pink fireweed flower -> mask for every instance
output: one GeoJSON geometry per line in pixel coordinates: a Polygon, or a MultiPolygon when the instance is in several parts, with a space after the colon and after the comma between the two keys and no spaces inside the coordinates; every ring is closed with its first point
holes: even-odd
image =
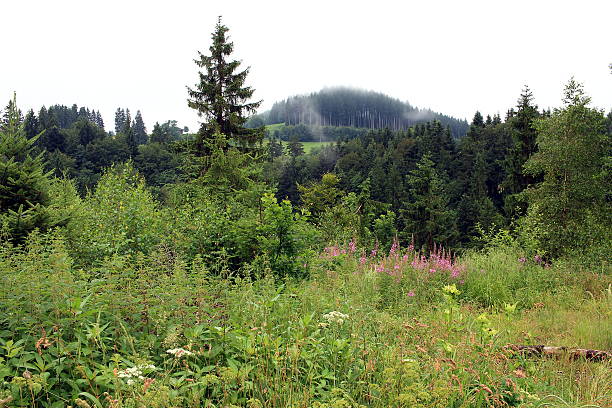
{"type": "Polygon", "coordinates": [[[376,257],[377,253],[377,250],[375,249],[374,248],[371,252],[370,256],[372,257],[376,257]]]}
{"type": "Polygon", "coordinates": [[[460,276],[460,271],[457,269],[453,269],[451,273],[451,277],[456,278],[460,276]]]}
{"type": "Polygon", "coordinates": [[[367,261],[366,257],[365,256],[361,256],[359,261],[361,265],[364,265],[367,261]]]}
{"type": "Polygon", "coordinates": [[[436,269],[432,268],[430,268],[429,272],[433,274],[434,273],[436,272],[436,269]]]}
{"type": "Polygon", "coordinates": [[[415,255],[415,257],[413,261],[412,260],[411,265],[413,268],[422,270],[426,268],[428,264],[428,263],[425,257],[423,256],[420,257],[420,258],[415,255]]]}
{"type": "Polygon", "coordinates": [[[519,262],[523,264],[526,262],[526,258],[522,257],[518,259],[519,262]]]}
{"type": "Polygon", "coordinates": [[[394,239],[393,243],[390,249],[389,256],[394,256],[399,247],[399,243],[398,243],[397,239],[394,239]]]}
{"type": "Polygon", "coordinates": [[[408,255],[406,254],[404,254],[402,258],[403,263],[404,262],[407,262],[408,260],[408,255]]]}
{"type": "Polygon", "coordinates": [[[540,263],[542,262],[542,258],[541,256],[536,254],[534,257],[534,261],[539,264],[540,263]]]}
{"type": "Polygon", "coordinates": [[[352,239],[349,243],[349,251],[351,254],[355,252],[356,248],[356,244],[352,239]]]}
{"type": "Polygon", "coordinates": [[[414,291],[409,291],[407,294],[408,297],[414,297],[415,295],[414,291]]]}

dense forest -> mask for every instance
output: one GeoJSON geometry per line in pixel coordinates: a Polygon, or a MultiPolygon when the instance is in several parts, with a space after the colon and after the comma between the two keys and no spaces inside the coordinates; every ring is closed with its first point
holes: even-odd
{"type": "Polygon", "coordinates": [[[395,131],[404,130],[418,123],[436,120],[449,127],[454,137],[464,136],[469,126],[465,121],[456,119],[427,109],[419,109],[398,100],[377,92],[360,90],[348,88],[328,88],[305,96],[294,96],[274,104],[270,110],[254,117],[250,121],[250,125],[284,123],[288,125],[329,126],[340,126],[373,129],[387,128],[395,131]]]}
{"type": "MultiPolygon", "coordinates": [[[[132,119],[129,109],[116,108],[113,131],[106,132],[102,117],[98,111],[74,104],[70,107],[62,105],[53,105],[48,108],[43,106],[36,114],[32,109],[23,116],[20,110],[16,112],[17,122],[23,126],[24,135],[30,140],[34,141],[35,151],[43,155],[46,170],[57,176],[67,176],[74,180],[78,188],[82,193],[94,187],[105,169],[113,164],[132,160],[141,175],[145,176],[150,186],[157,188],[178,180],[179,159],[170,144],[188,138],[188,128],[178,128],[176,121],[170,120],[161,124],[157,123],[148,135],[140,110],[132,119]]],[[[12,99],[4,109],[4,126],[8,126],[8,113],[15,108],[12,99]]]]}
{"type": "Polygon", "coordinates": [[[558,108],[541,111],[529,86],[518,91],[504,118],[475,113],[470,124],[413,107],[380,94],[337,88],[277,103],[270,112],[256,116],[255,89],[244,85],[250,70],[235,60],[227,26],[218,18],[208,52],[197,54],[198,82],[187,87],[187,103],[203,120],[195,134],[170,119],[147,132],[141,112],[118,107],[110,132],[96,109],[58,105],[22,114],[14,94],[0,117],[0,407],[307,407],[330,408],[401,407],[610,407],[612,328],[610,322],[612,299],[612,202],[611,198],[612,114],[593,107],[582,84],[570,78],[558,108]],[[317,146],[306,150],[306,140],[317,146]]]}

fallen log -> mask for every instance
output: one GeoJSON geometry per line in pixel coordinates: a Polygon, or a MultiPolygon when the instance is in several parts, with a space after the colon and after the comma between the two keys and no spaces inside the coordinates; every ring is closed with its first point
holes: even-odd
{"type": "Polygon", "coordinates": [[[549,357],[554,357],[569,356],[569,358],[573,360],[583,358],[589,361],[603,361],[612,358],[612,352],[599,350],[575,348],[559,347],[540,345],[518,345],[508,344],[503,349],[515,351],[528,356],[549,357]]]}

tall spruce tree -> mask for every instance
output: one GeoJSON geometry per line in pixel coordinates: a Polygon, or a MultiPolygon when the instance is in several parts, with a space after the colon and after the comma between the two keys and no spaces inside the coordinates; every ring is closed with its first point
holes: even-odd
{"type": "Polygon", "coordinates": [[[513,141],[513,145],[509,153],[504,160],[504,167],[507,174],[506,178],[501,185],[507,195],[505,201],[505,211],[512,219],[525,214],[527,209],[527,201],[521,194],[528,186],[533,184],[539,180],[537,176],[525,173],[523,168],[525,164],[532,155],[537,152],[537,146],[536,142],[537,134],[534,125],[534,121],[540,117],[537,105],[533,105],[533,95],[528,86],[524,87],[517,104],[517,110],[513,117],[509,119],[512,131],[513,141]]]}
{"type": "Polygon", "coordinates": [[[148,139],[144,122],[140,111],[138,110],[133,122],[132,129],[134,134],[134,138],[136,145],[141,145],[147,143],[148,139]]]}
{"type": "MultiPolygon", "coordinates": [[[[197,111],[199,116],[205,119],[197,135],[196,144],[197,153],[201,155],[207,155],[211,152],[208,147],[211,141],[216,139],[215,133],[220,133],[232,144],[244,149],[253,147],[263,139],[263,132],[259,129],[248,129],[244,127],[248,115],[254,113],[262,101],[248,102],[254,93],[254,89],[244,85],[250,68],[238,72],[240,61],[228,59],[234,48],[227,35],[228,29],[219,18],[212,36],[212,44],[209,49],[211,55],[205,55],[198,51],[199,59],[194,60],[197,66],[204,70],[199,72],[199,81],[194,88],[188,87],[188,105],[197,111]]],[[[225,144],[224,149],[228,148],[230,144],[225,144]]]]}

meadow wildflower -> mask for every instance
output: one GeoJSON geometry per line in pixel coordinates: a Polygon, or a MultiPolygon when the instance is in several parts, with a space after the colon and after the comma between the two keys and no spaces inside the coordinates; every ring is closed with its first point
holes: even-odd
{"type": "Polygon", "coordinates": [[[166,350],[166,353],[173,355],[178,358],[182,357],[183,356],[189,356],[194,354],[190,351],[182,348],[173,348],[175,349],[170,349],[166,350]]]}
{"type": "Polygon", "coordinates": [[[415,295],[415,292],[411,290],[411,292],[410,290],[407,294],[407,296],[412,297],[416,296],[415,295]]]}
{"type": "Polygon", "coordinates": [[[453,285],[447,285],[443,287],[443,291],[448,294],[454,295],[458,295],[461,293],[457,288],[455,284],[451,284],[453,285]]]}
{"type": "Polygon", "coordinates": [[[356,242],[355,244],[354,240],[351,240],[348,245],[349,247],[349,253],[353,254],[356,250],[356,242]]]}
{"type": "Polygon", "coordinates": [[[138,365],[124,369],[125,370],[118,371],[117,376],[125,380],[128,385],[134,384],[136,380],[145,380],[143,373],[146,370],[155,370],[155,366],[151,364],[145,364],[141,365],[138,365]]]}
{"type": "Polygon", "coordinates": [[[346,320],[350,317],[349,316],[340,312],[336,311],[333,311],[323,315],[323,319],[327,320],[330,323],[336,323],[341,324],[346,320]]]}

